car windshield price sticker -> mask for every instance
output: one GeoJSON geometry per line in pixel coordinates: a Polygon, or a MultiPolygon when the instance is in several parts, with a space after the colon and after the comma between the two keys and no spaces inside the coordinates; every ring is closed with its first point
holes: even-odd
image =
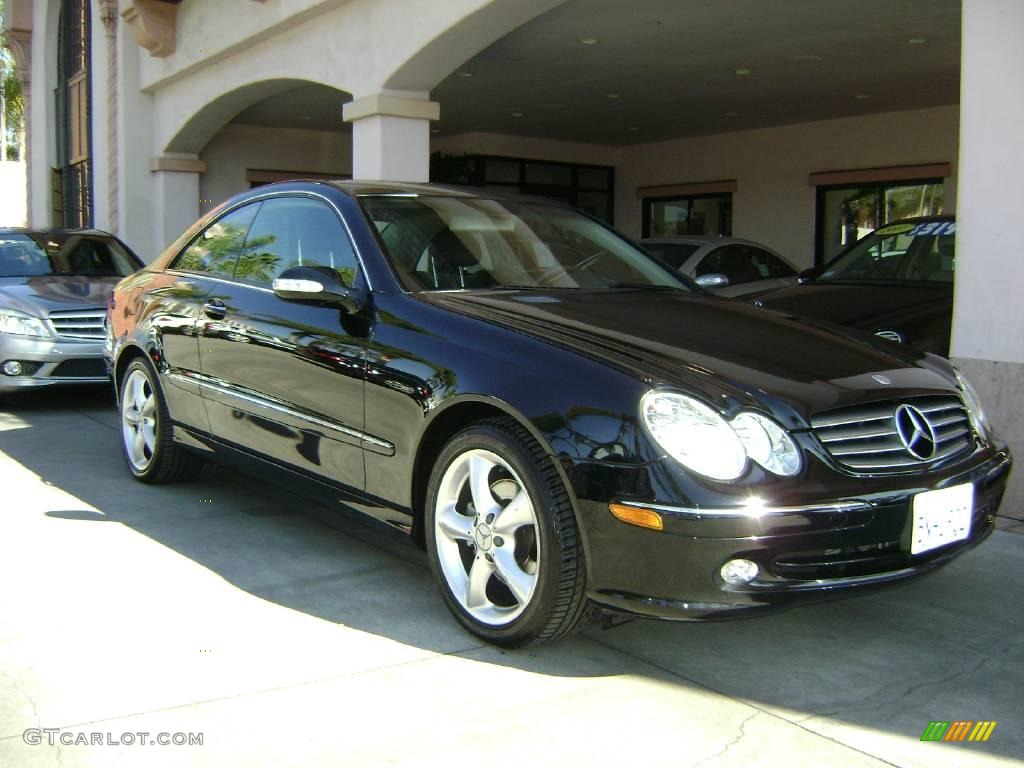
{"type": "Polygon", "coordinates": [[[916,495],[913,500],[913,523],[911,553],[916,555],[969,537],[973,508],[974,486],[968,483],[938,490],[925,492],[916,495]]]}

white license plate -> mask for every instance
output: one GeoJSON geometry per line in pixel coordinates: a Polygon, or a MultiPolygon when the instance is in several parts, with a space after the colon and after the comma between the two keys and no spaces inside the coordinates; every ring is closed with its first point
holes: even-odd
{"type": "Polygon", "coordinates": [[[916,495],[913,499],[912,509],[913,519],[911,553],[916,555],[969,537],[973,510],[974,489],[973,484],[969,483],[938,490],[925,492],[916,495]]]}

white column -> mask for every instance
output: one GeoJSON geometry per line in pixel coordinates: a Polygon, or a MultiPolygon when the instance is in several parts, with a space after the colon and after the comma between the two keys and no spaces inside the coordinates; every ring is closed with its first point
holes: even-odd
{"type": "Polygon", "coordinates": [[[353,123],[353,175],[354,179],[418,182],[429,181],[430,121],[439,119],[439,105],[426,99],[426,94],[402,94],[382,93],[363,97],[344,105],[343,113],[345,121],[353,123]]]}
{"type": "MultiPolygon", "coordinates": [[[[1019,39],[1024,26],[1024,4],[1018,0],[962,0],[962,45],[960,143],[957,202],[957,260],[951,356],[977,388],[997,429],[1009,442],[1019,462],[1024,458],[1024,314],[1020,310],[1020,298],[1024,293],[1024,268],[1021,264],[1020,214],[1015,185],[1024,175],[1024,102],[1009,83],[1024,69],[1024,48],[1019,39]]],[[[1024,508],[1024,469],[1017,467],[1002,511],[1019,516],[1024,508]]]]}
{"type": "Polygon", "coordinates": [[[200,174],[205,171],[205,164],[197,159],[176,156],[170,157],[155,158],[151,166],[154,185],[153,208],[152,214],[154,253],[144,259],[150,262],[175,240],[199,218],[199,190],[200,174]]]}

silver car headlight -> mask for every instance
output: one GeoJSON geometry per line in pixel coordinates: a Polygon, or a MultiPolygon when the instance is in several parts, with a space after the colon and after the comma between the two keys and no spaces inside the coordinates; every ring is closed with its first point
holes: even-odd
{"type": "Polygon", "coordinates": [[[793,476],[799,473],[802,465],[801,454],[791,437],[780,425],[768,418],[754,412],[742,412],[729,422],[740,438],[749,457],[768,471],[781,476],[793,476]]]}
{"type": "Polygon", "coordinates": [[[676,393],[654,391],[646,394],[641,402],[641,410],[646,427],[659,446],[674,459],[689,469],[711,479],[727,481],[739,478],[744,472],[749,458],[775,474],[790,476],[799,473],[802,464],[799,450],[784,429],[771,420],[758,414],[743,412],[729,423],[711,407],[696,399],[676,393]]]}
{"type": "Polygon", "coordinates": [[[992,431],[977,394],[973,387],[960,371],[954,368],[954,372],[958,383],[958,387],[962,396],[972,428],[980,439],[987,441],[992,441],[992,431]]]}
{"type": "Polygon", "coordinates": [[[0,332],[20,336],[48,338],[52,335],[40,319],[19,311],[8,309],[0,309],[0,332]]]}

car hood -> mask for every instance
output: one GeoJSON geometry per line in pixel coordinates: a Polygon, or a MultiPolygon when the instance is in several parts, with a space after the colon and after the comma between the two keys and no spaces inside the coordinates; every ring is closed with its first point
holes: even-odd
{"type": "Polygon", "coordinates": [[[916,284],[894,285],[882,283],[807,283],[784,288],[764,294],[756,299],[757,304],[785,313],[817,318],[841,325],[846,325],[867,331],[873,331],[909,317],[927,313],[939,313],[952,311],[952,286],[943,284],[925,285],[916,284]]]}
{"type": "Polygon", "coordinates": [[[931,392],[955,390],[948,362],[864,334],[843,332],[807,319],[795,318],[734,300],[688,293],[640,291],[554,291],[545,293],[529,292],[420,293],[426,301],[523,333],[611,365],[639,377],[654,386],[676,386],[703,395],[714,402],[732,401],[732,407],[760,406],[768,409],[790,428],[806,428],[811,414],[832,407],[931,392]]]}
{"type": "Polygon", "coordinates": [[[114,287],[122,278],[73,275],[56,275],[12,278],[0,278],[0,307],[7,307],[38,316],[44,316],[53,311],[105,307],[114,287]]]}

